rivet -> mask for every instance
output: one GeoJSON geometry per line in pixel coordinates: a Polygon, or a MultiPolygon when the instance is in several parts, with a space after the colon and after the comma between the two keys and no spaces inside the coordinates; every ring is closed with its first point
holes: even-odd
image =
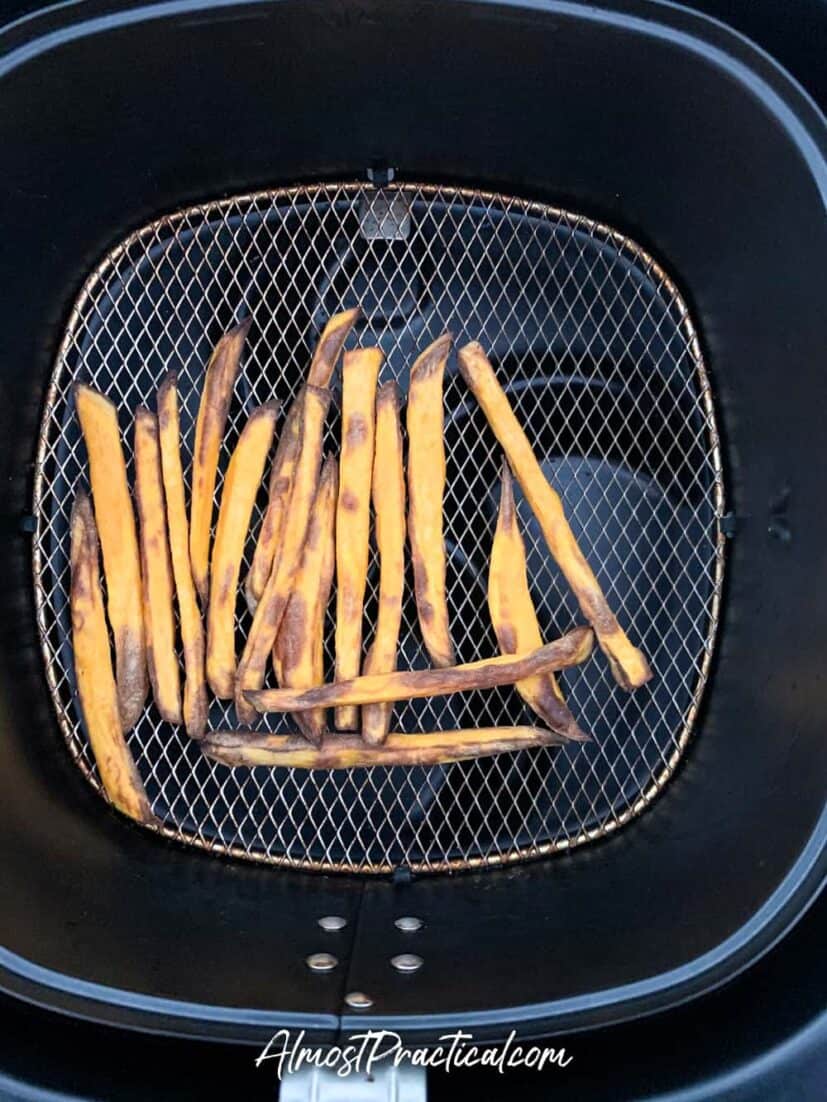
{"type": "Polygon", "coordinates": [[[324,930],[328,932],[335,932],[341,930],[347,926],[347,921],[344,917],[335,915],[329,915],[318,918],[318,925],[324,930]]]}
{"type": "Polygon", "coordinates": [[[405,953],[394,956],[391,960],[391,964],[399,973],[412,973],[418,971],[424,963],[422,958],[414,954],[405,953]]]}
{"type": "Polygon", "coordinates": [[[373,1000],[363,992],[355,991],[347,994],[345,998],[345,1002],[351,1009],[358,1010],[366,1010],[373,1006],[373,1000]]]}
{"type": "Polygon", "coordinates": [[[403,932],[415,932],[421,929],[424,924],[420,918],[413,916],[403,916],[396,919],[394,924],[397,929],[403,932]]]}
{"type": "Polygon", "coordinates": [[[331,954],[324,952],[318,952],[308,956],[305,962],[310,969],[315,972],[329,972],[336,968],[338,964],[338,959],[331,954]]]}

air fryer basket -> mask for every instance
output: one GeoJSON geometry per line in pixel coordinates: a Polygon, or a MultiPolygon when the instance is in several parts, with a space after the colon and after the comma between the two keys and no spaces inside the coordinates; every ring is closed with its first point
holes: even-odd
{"type": "MultiPolygon", "coordinates": [[[[722,473],[709,383],[686,306],[661,268],[631,241],[580,216],[491,194],[430,187],[330,186],[258,194],[182,212],[143,229],[115,249],[87,280],[62,343],[45,408],[35,483],[35,587],[47,675],[69,749],[98,791],[102,791],[78,710],[70,648],[68,509],[88,474],[71,394],[76,380],[88,379],[120,405],[131,472],[132,414],[137,403],[152,405],[157,384],[170,366],[179,374],[187,466],[191,459],[200,383],[210,347],[243,309],[254,319],[227,436],[234,441],[253,407],[274,395],[287,407],[303,381],[310,350],[328,316],[358,303],[366,316],[356,338],[386,351],[383,377],[396,377],[405,393],[408,369],[420,348],[447,329],[462,343],[477,336],[493,355],[519,413],[619,616],[650,658],[657,681],[635,696],[616,686],[605,662],[591,662],[564,677],[565,691],[592,743],[563,750],[543,749],[442,767],[322,772],[228,769],[206,759],[183,731],[161,722],[150,704],[129,738],[164,834],[220,852],[303,866],[360,871],[460,868],[558,851],[604,835],[644,808],[672,775],[689,738],[712,656],[723,569],[722,473]]],[[[446,386],[448,596],[459,661],[470,662],[497,652],[486,604],[487,567],[498,503],[500,454],[479,410],[452,366],[446,386]]],[[[406,732],[531,722],[515,689],[400,704],[393,727],[406,732]]],[[[518,504],[541,627],[549,639],[583,619],[525,503],[518,504]]],[[[402,665],[426,666],[409,584],[400,647],[402,665]]],[[[234,706],[215,701],[208,721],[214,730],[234,727],[234,706]]],[[[370,564],[366,620],[375,618],[378,563],[370,564]]],[[[261,730],[289,731],[291,717],[264,717],[261,730]]],[[[238,641],[249,633],[251,615],[238,600],[238,641]]],[[[336,451],[340,428],[334,416],[329,427],[329,448],[336,451]]],[[[326,635],[332,664],[332,604],[326,635]]]]}
{"type": "MultiPolygon", "coordinates": [[[[546,1032],[649,1012],[722,982],[771,944],[807,905],[823,877],[827,615],[824,545],[822,412],[825,402],[825,122],[783,73],[736,36],[667,4],[616,0],[599,9],[568,3],[277,2],[199,7],[197,1],[113,12],[94,0],[54,9],[0,33],[0,124],[6,200],[1,208],[4,351],[0,366],[3,535],[0,545],[3,651],[0,680],[0,975],[4,989],[70,1012],[147,1028],[254,1039],[288,1024],[327,1040],[353,1025],[386,1025],[425,1039],[460,1024],[482,1038],[546,1032]],[[697,531],[663,517],[664,546],[702,548],[692,646],[657,628],[645,594],[612,593],[654,654],[660,679],[631,709],[676,688],[675,718],[653,742],[650,719],[600,716],[605,686],[582,688],[598,747],[633,749],[647,770],[611,774],[618,789],[559,827],[548,815],[561,798],[536,800],[537,819],[502,817],[497,840],[471,832],[441,852],[408,833],[367,849],[311,851],[306,839],[270,856],[384,866],[527,852],[620,819],[676,754],[683,720],[694,720],[693,737],[665,792],[645,813],[601,841],[546,860],[449,876],[337,877],[216,858],[133,827],[107,809],[68,755],[44,672],[31,567],[36,545],[44,584],[55,567],[46,548],[30,503],[55,491],[54,433],[37,457],[44,409],[59,409],[65,375],[48,390],[63,336],[83,330],[72,311],[92,271],[128,236],[172,210],[230,210],[213,199],[263,192],[322,200],[345,194],[352,219],[360,192],[336,192],[336,180],[362,180],[377,161],[397,167],[399,191],[429,181],[415,196],[473,211],[507,209],[575,241],[629,255],[644,294],[661,303],[678,342],[684,397],[664,388],[666,416],[637,425],[629,388],[556,384],[581,370],[546,333],[514,357],[515,326],[496,360],[560,478],[572,477],[570,507],[593,500],[573,487],[623,483],[639,513],[664,475],[646,467],[646,432],[673,479],[698,506],[697,531]],[[636,431],[614,443],[576,424],[585,401],[636,431]],[[388,958],[415,947],[426,963],[413,977],[396,974],[388,958]],[[304,957],[323,948],[340,961],[328,975],[310,974],[304,957]],[[710,652],[722,538],[728,541],[714,656],[710,652]],[[353,989],[372,996],[370,1013],[351,1016],[343,997],[353,989]],[[668,458],[659,425],[677,426],[682,457],[668,458]],[[423,929],[407,936],[392,923],[403,912],[423,918],[423,929]],[[325,933],[316,923],[326,913],[348,920],[338,933],[325,933]],[[717,450],[703,363],[714,386],[717,450]],[[550,437],[552,392],[562,435],[550,437]],[[710,674],[697,715],[691,698],[710,674]]],[[[249,365],[266,371],[268,298],[245,284],[234,299],[222,297],[188,339],[206,342],[185,359],[190,372],[234,310],[251,309],[258,334],[249,365]]],[[[304,325],[283,325],[281,397],[295,384],[327,301],[320,295],[304,325]]],[[[456,456],[471,445],[480,416],[453,377],[448,432],[456,456]]],[[[456,333],[496,342],[503,323],[459,316],[456,333]]],[[[520,799],[538,779],[532,765],[492,777],[520,799]]],[[[562,594],[549,588],[547,611],[556,629],[567,627],[562,594]]],[[[487,483],[494,468],[488,453],[468,459],[487,483]]],[[[454,561],[473,565],[477,548],[459,539],[454,561]]],[[[636,354],[622,363],[626,381],[646,359],[636,354]]],[[[40,593],[40,624],[57,637],[40,593]]],[[[514,714],[497,693],[486,704],[514,714]]],[[[405,369],[394,344],[389,370],[405,369]]],[[[456,623],[479,613],[456,608],[456,623]]]]}

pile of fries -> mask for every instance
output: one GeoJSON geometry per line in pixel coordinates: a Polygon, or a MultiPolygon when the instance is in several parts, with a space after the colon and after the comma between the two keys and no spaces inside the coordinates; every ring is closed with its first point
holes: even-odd
{"type": "Polygon", "coordinates": [[[375,765],[429,765],[586,738],[565,702],[554,673],[587,660],[595,637],[621,687],[631,691],[651,678],[648,662],[621,629],[567,523],[560,498],[550,486],[482,348],[473,342],[458,351],[459,372],[476,397],[504,453],[499,514],[490,557],[488,603],[500,655],[457,666],[447,606],[443,506],[444,486],[443,379],[453,342],[447,333],[426,348],[412,366],[405,410],[407,465],[403,454],[402,403],[396,382],[377,383],[384,358],[377,347],[341,352],[360,312],[356,308],[330,318],[313,356],[306,383],[283,420],[268,477],[268,501],[243,589],[253,622],[240,654],[236,650],[235,617],[245,546],[281,413],[278,401],[267,402],[251,413],[227,465],[217,518],[213,502],[222,441],[250,322],[243,322],[221,338],[206,367],[196,428],[189,513],[181,455],[177,379],[169,372],[156,392],[156,412],[141,406],[134,415],[136,525],[115,405],[85,384],[75,388],[76,408],[88,455],[91,495],[78,493],[71,515],[71,614],[78,698],[103,785],[113,805],[134,819],[151,821],[149,804],[124,736],[139,719],[149,691],[163,720],[184,726],[206,755],[227,765],[331,769],[375,765]],[[514,684],[538,719],[538,725],[410,734],[390,732],[394,701],[514,684]],[[530,592],[512,485],[512,471],[539,523],[550,551],[571,586],[588,623],[551,642],[543,641],[530,592]],[[403,602],[406,540],[410,547],[418,621],[432,669],[397,672],[397,652],[403,602]],[[371,511],[380,567],[378,616],[363,657],[363,614],[371,534],[371,511]],[[339,457],[321,454],[330,387],[340,355],[342,431],[339,457]],[[208,689],[219,699],[234,699],[239,729],[207,732],[208,689]],[[264,712],[292,712],[297,733],[279,736],[244,730],[264,712]],[[324,682],[324,622],[335,575],[335,678],[324,682]],[[175,601],[180,621],[183,676],[176,646],[175,601]],[[106,608],[101,589],[99,543],[106,577],[106,608]],[[279,688],[263,687],[270,662],[279,688]],[[327,733],[330,708],[337,733],[327,733]]]}

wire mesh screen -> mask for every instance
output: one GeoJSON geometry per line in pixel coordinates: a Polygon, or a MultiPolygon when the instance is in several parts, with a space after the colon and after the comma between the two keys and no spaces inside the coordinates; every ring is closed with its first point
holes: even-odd
{"type": "MultiPolygon", "coordinates": [[[[286,409],[305,377],[315,341],[330,314],[359,304],[365,317],[347,344],[378,344],[386,355],[380,379],[397,378],[405,394],[410,366],[418,351],[448,328],[458,344],[477,338],[487,350],[548,476],[563,497],[571,525],[621,622],[650,658],[656,678],[634,695],[617,688],[601,655],[560,677],[566,696],[591,742],[428,768],[374,768],[327,772],[228,768],[206,759],[182,729],[163,723],[150,702],[128,739],[163,834],[222,853],[295,866],[362,871],[435,870],[496,863],[553,852],[601,836],[637,814],[667,782],[687,744],[708,672],[721,593],[723,485],[712,398],[694,329],[676,288],[653,259],[624,237],[579,215],[503,196],[449,188],[345,184],[272,191],[190,208],[140,229],[109,254],[87,281],[72,312],[47,395],[36,473],[34,566],[37,612],[50,689],[69,750],[92,785],[102,793],[76,697],[70,640],[68,517],[76,489],[87,484],[86,457],[74,410],[72,384],[88,380],[118,404],[132,485],[133,410],[142,402],[154,407],[154,391],[168,367],[178,370],[185,472],[190,470],[195,422],[206,360],[219,335],[247,314],[252,322],[221,455],[216,507],[229,455],[251,409],[274,396],[286,409]]],[[[498,505],[500,448],[450,359],[444,393],[447,481],[444,504],[450,621],[459,662],[497,653],[486,604],[487,567],[498,505]]],[[[408,732],[530,723],[532,716],[512,687],[398,704],[391,729],[408,732]]],[[[547,640],[583,621],[525,500],[518,507],[533,598],[547,640]]],[[[399,647],[399,667],[426,667],[409,577],[399,647]]],[[[378,573],[373,547],[365,606],[365,646],[375,623],[378,573]]],[[[212,701],[209,728],[235,727],[232,703],[212,701]]],[[[332,677],[335,593],[327,610],[327,678],[332,677]]],[[[327,432],[329,449],[338,450],[337,378],[327,432]]],[[[247,543],[245,573],[267,498],[261,494],[247,543]]],[[[252,620],[240,598],[237,611],[238,651],[252,620]]],[[[265,716],[260,729],[289,731],[290,717],[265,716]]]]}

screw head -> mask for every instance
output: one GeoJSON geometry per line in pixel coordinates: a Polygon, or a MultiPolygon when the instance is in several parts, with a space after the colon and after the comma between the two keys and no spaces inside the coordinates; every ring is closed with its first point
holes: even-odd
{"type": "Polygon", "coordinates": [[[347,921],[344,917],[335,915],[329,915],[318,918],[318,923],[319,927],[327,932],[336,932],[344,929],[347,925],[347,921]]]}
{"type": "Polygon", "coordinates": [[[345,1002],[351,1009],[358,1010],[366,1010],[373,1006],[373,1000],[366,993],[355,991],[347,994],[345,998],[345,1002]]]}
{"type": "Polygon", "coordinates": [[[305,961],[308,968],[312,971],[321,973],[331,971],[336,968],[338,964],[338,960],[334,955],[324,952],[310,954],[305,961]]]}
{"type": "Polygon", "coordinates": [[[403,916],[396,919],[394,924],[397,929],[403,932],[415,932],[421,929],[424,924],[420,918],[413,916],[403,916]]]}
{"type": "Polygon", "coordinates": [[[394,969],[401,973],[413,973],[419,970],[422,966],[424,962],[422,958],[415,954],[404,953],[392,957],[390,962],[394,969]]]}

